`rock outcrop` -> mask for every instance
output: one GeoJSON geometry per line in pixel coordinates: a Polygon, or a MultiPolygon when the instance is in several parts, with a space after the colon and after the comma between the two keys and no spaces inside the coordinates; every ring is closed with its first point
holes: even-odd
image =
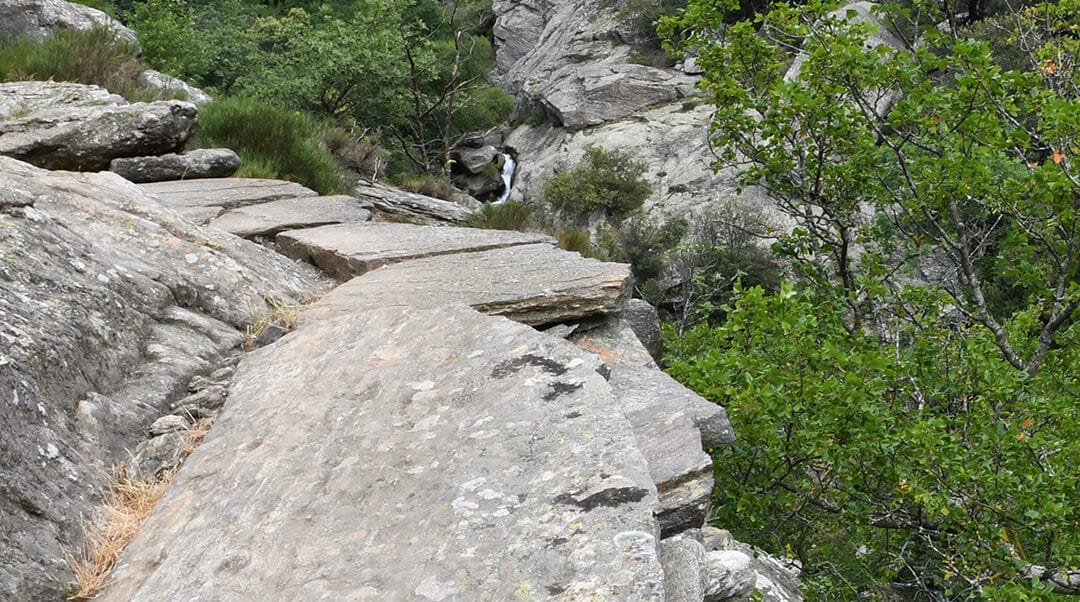
{"type": "Polygon", "coordinates": [[[142,183],[190,179],[221,178],[233,175],[240,167],[240,157],[231,149],[197,149],[187,152],[166,154],[157,156],[117,158],[110,162],[109,170],[114,172],[135,183],[142,183]]]}
{"type": "MultiPolygon", "coordinates": [[[[286,198],[253,205],[249,205],[230,210],[209,222],[210,226],[245,238],[272,237],[282,231],[336,224],[350,224],[366,222],[371,218],[371,204],[356,198],[344,195],[286,198]]],[[[294,258],[307,260],[307,256],[294,258]]]]}
{"type": "Polygon", "coordinates": [[[176,210],[195,223],[204,224],[228,210],[284,199],[319,196],[316,192],[300,184],[275,180],[248,178],[212,178],[149,183],[141,185],[142,189],[156,197],[164,204],[176,210]]]}
{"type": "Polygon", "coordinates": [[[95,87],[78,84],[58,84],[50,82],[18,82],[0,85],[0,108],[0,154],[46,168],[79,171],[99,171],[107,169],[114,158],[165,154],[180,150],[194,133],[197,126],[196,105],[181,101],[161,101],[150,103],[128,103],[95,87]],[[59,97],[76,100],[62,105],[55,104],[59,97]],[[104,100],[99,105],[95,99],[104,100]]]}
{"type": "Polygon", "coordinates": [[[372,223],[327,226],[281,233],[276,240],[281,251],[289,257],[313,263],[341,282],[380,267],[399,262],[435,256],[475,252],[527,244],[543,243],[554,244],[554,240],[547,235],[504,231],[482,230],[388,223],[372,223]]]}
{"type": "Polygon", "coordinates": [[[160,100],[174,98],[188,101],[196,105],[202,105],[210,102],[214,99],[204,91],[181,80],[152,69],[147,69],[138,76],[137,82],[143,89],[156,91],[160,100]]]}
{"type": "Polygon", "coordinates": [[[414,220],[425,223],[462,223],[473,211],[457,203],[375,184],[360,184],[356,190],[357,196],[371,203],[378,212],[390,217],[414,220]]]}
{"type": "Polygon", "coordinates": [[[55,29],[65,29],[88,30],[98,27],[107,28],[121,40],[137,46],[138,42],[135,33],[101,11],[90,7],[61,0],[0,0],[0,42],[26,37],[39,39],[49,36],[55,29]]]}
{"type": "Polygon", "coordinates": [[[0,600],[55,600],[72,580],[62,552],[80,546],[83,525],[102,498],[102,479],[112,465],[124,461],[157,417],[169,413],[171,403],[182,397],[192,376],[213,371],[225,353],[237,345],[256,314],[273,310],[265,299],[297,304],[317,291],[319,277],[314,270],[244,240],[193,226],[134,185],[113,174],[51,172],[0,156],[0,423],[0,559],[0,600]]]}
{"type": "Polygon", "coordinates": [[[659,600],[664,592],[651,507],[656,494],[633,436],[605,382],[582,351],[524,326],[455,306],[430,311],[389,306],[307,323],[276,345],[246,357],[233,384],[230,405],[204,445],[191,458],[118,569],[104,600],[192,599],[230,594],[258,599],[483,600],[522,599],[607,600],[659,600]]]}

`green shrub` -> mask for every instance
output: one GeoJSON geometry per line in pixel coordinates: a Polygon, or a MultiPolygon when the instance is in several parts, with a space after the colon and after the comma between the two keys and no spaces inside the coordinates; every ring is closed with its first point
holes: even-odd
{"type": "Polygon", "coordinates": [[[146,100],[148,94],[139,90],[136,79],[143,69],[139,62],[137,47],[118,39],[114,33],[103,27],[96,27],[90,30],[61,30],[42,40],[17,40],[0,48],[0,79],[7,81],[34,80],[55,80],[97,85],[133,100],[146,100]]]}
{"type": "Polygon", "coordinates": [[[406,176],[399,179],[395,182],[398,187],[407,191],[427,196],[444,200],[451,200],[454,192],[454,188],[450,181],[443,175],[423,174],[406,176]]]}
{"type": "Polygon", "coordinates": [[[194,145],[201,147],[223,146],[234,149],[242,158],[242,166],[237,175],[277,178],[295,181],[324,194],[349,192],[354,183],[346,176],[323,142],[324,127],[310,116],[277,108],[256,100],[231,97],[220,97],[200,109],[201,126],[194,145]]]}
{"type": "Polygon", "coordinates": [[[542,193],[546,201],[562,214],[572,218],[584,216],[598,209],[604,209],[610,217],[619,218],[640,207],[651,193],[651,188],[642,176],[646,168],[645,164],[634,160],[620,151],[589,146],[586,150],[585,161],[568,171],[555,175],[544,184],[542,193]]]}
{"type": "Polygon", "coordinates": [[[534,225],[532,211],[530,207],[522,203],[511,201],[500,204],[486,204],[478,211],[469,216],[464,225],[470,227],[487,229],[529,231],[534,225]]]}
{"type": "Polygon", "coordinates": [[[602,258],[599,252],[591,243],[589,233],[581,229],[565,229],[557,232],[558,246],[565,250],[578,253],[584,257],[602,258]]]}
{"type": "Polygon", "coordinates": [[[143,58],[149,66],[168,74],[188,81],[205,72],[207,49],[201,37],[193,28],[193,15],[183,0],[148,0],[134,5],[130,21],[137,34],[143,50],[143,58]]]}

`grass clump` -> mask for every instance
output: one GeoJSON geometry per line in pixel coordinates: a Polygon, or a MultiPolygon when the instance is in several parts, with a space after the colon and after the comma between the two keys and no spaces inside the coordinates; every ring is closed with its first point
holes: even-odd
{"type": "Polygon", "coordinates": [[[200,108],[201,127],[194,144],[200,147],[229,147],[241,156],[242,166],[236,175],[240,177],[260,177],[282,179],[298,182],[323,194],[348,193],[355,183],[344,171],[323,142],[325,127],[310,116],[297,112],[284,110],[255,99],[234,97],[220,97],[200,108]]]}
{"type": "Polygon", "coordinates": [[[306,308],[306,304],[293,304],[268,297],[264,299],[267,307],[259,310],[250,309],[251,322],[246,328],[245,339],[241,346],[246,350],[251,350],[258,346],[263,339],[264,333],[273,326],[288,332],[294,329],[301,313],[306,308]]]}
{"type": "Polygon", "coordinates": [[[500,204],[485,204],[480,210],[475,212],[468,217],[464,224],[469,227],[485,229],[524,231],[528,231],[534,226],[532,209],[523,203],[512,201],[500,204]]]}
{"type": "Polygon", "coordinates": [[[108,29],[100,26],[89,30],[60,30],[42,40],[22,39],[0,46],[0,81],[52,80],[97,85],[133,101],[150,100],[154,94],[139,87],[137,81],[139,74],[144,70],[138,59],[138,47],[119,39],[108,29]]]}
{"type": "Polygon", "coordinates": [[[454,188],[451,182],[444,176],[425,173],[401,178],[397,182],[398,187],[407,191],[427,196],[444,200],[452,200],[454,188]]]}

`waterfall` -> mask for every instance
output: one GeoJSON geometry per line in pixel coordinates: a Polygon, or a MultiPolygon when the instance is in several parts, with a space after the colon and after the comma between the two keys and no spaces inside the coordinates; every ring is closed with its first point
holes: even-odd
{"type": "Polygon", "coordinates": [[[513,158],[510,154],[504,153],[504,164],[501,173],[501,177],[504,184],[504,190],[499,197],[493,204],[500,204],[506,202],[509,197],[516,164],[513,158]]]}

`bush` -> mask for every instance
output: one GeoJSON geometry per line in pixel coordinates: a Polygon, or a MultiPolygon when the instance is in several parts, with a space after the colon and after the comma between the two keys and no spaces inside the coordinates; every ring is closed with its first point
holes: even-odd
{"type": "Polygon", "coordinates": [[[357,135],[343,127],[332,127],[325,131],[324,139],[329,151],[344,167],[369,180],[375,180],[384,169],[387,161],[387,151],[380,146],[379,142],[375,137],[368,135],[357,135]]]}
{"type": "Polygon", "coordinates": [[[201,127],[194,144],[200,147],[222,146],[234,149],[241,157],[242,166],[237,175],[249,177],[265,177],[285,179],[297,182],[324,194],[351,192],[354,183],[344,173],[323,142],[325,128],[311,117],[297,112],[289,112],[252,99],[229,97],[221,97],[200,108],[201,127]]]}
{"type": "Polygon", "coordinates": [[[544,184],[542,191],[544,199],[561,213],[572,218],[584,216],[598,209],[606,211],[610,217],[619,218],[640,207],[651,193],[651,188],[642,176],[646,168],[645,164],[634,160],[620,151],[589,146],[586,150],[586,160],[568,171],[555,175],[544,184]]]}
{"type": "Polygon", "coordinates": [[[427,196],[444,200],[452,200],[454,189],[453,185],[448,181],[444,175],[420,174],[418,175],[408,176],[398,179],[396,185],[400,188],[407,191],[427,196]]]}
{"type": "Polygon", "coordinates": [[[149,95],[138,88],[137,79],[143,69],[138,60],[138,51],[135,46],[118,39],[114,33],[103,27],[96,27],[90,30],[62,30],[42,40],[18,40],[0,48],[0,79],[5,81],[52,80],[97,85],[131,100],[147,100],[149,95]]]}
{"type": "Polygon", "coordinates": [[[512,201],[500,204],[486,204],[478,211],[469,216],[464,225],[469,227],[502,230],[527,231],[534,225],[532,211],[530,207],[522,203],[512,201]]]}
{"type": "Polygon", "coordinates": [[[565,250],[578,253],[584,257],[597,257],[597,252],[591,244],[589,235],[587,231],[579,229],[566,229],[558,231],[558,246],[565,250]]]}
{"type": "Polygon", "coordinates": [[[199,33],[193,29],[193,17],[185,2],[178,0],[148,0],[134,5],[130,23],[136,31],[143,50],[143,59],[153,68],[182,79],[190,80],[205,72],[207,48],[199,33]]]}

